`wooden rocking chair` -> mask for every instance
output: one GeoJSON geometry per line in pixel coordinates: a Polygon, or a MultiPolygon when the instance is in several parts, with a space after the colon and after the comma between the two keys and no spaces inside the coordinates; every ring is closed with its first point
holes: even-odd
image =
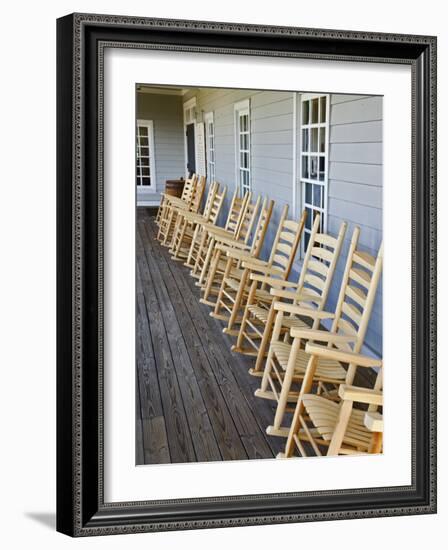
{"type": "Polygon", "coordinates": [[[258,220],[256,229],[253,235],[251,246],[246,242],[242,242],[236,239],[228,239],[222,236],[218,239],[214,234],[213,258],[211,262],[203,290],[203,296],[199,301],[215,309],[218,300],[212,301],[211,296],[214,295],[218,298],[224,276],[226,272],[242,272],[242,258],[257,258],[261,252],[262,247],[272,214],[274,206],[274,201],[268,201],[266,197],[263,201],[258,220]],[[241,258],[237,259],[230,258],[225,254],[231,250],[239,251],[241,258]]]}
{"type": "Polygon", "coordinates": [[[164,192],[162,193],[161,202],[157,213],[155,222],[157,226],[160,226],[161,220],[163,218],[167,215],[169,205],[176,202],[180,200],[181,201],[186,204],[189,204],[193,190],[193,189],[197,182],[198,178],[197,174],[193,174],[191,178],[187,178],[184,185],[181,197],[180,198],[168,194],[164,192]]]}
{"type": "MultiPolygon", "coordinates": [[[[226,221],[224,227],[219,227],[215,224],[208,223],[202,225],[200,235],[197,236],[194,246],[191,247],[189,255],[184,265],[191,268],[190,275],[195,278],[200,279],[202,272],[206,273],[208,269],[210,261],[210,257],[213,251],[215,241],[212,235],[220,235],[226,238],[238,238],[242,231],[242,224],[247,212],[251,209],[251,192],[246,192],[242,199],[238,195],[238,190],[235,190],[230,205],[226,221]]],[[[197,282],[197,286],[201,286],[197,282]]]]}
{"type": "MultiPolygon", "coordinates": [[[[257,357],[255,367],[249,371],[252,375],[261,375],[277,312],[274,307],[275,303],[281,299],[285,301],[290,300],[293,305],[313,311],[320,311],[324,309],[345,235],[347,224],[343,221],[336,238],[319,231],[321,221],[318,213],[314,220],[298,283],[280,280],[254,273],[250,277],[252,282],[239,331],[236,345],[232,346],[232,351],[257,357]],[[256,297],[258,288],[264,284],[271,289],[272,303],[258,302],[256,297]],[[245,347],[245,341],[250,345],[245,347]]],[[[283,334],[292,327],[309,327],[302,316],[290,314],[283,317],[283,323],[280,330],[283,334]]],[[[312,328],[318,328],[320,319],[306,316],[312,323],[312,328]]]]}
{"type": "Polygon", "coordinates": [[[175,202],[170,200],[166,214],[161,220],[157,237],[163,246],[170,247],[174,232],[178,212],[189,211],[197,213],[200,207],[206,184],[206,178],[202,175],[193,188],[190,201],[186,203],[178,199],[175,202]]]}
{"type": "Polygon", "coordinates": [[[178,212],[176,226],[171,244],[170,252],[175,260],[184,260],[189,257],[191,248],[194,248],[197,243],[197,239],[201,231],[202,227],[206,224],[214,225],[217,221],[218,216],[221,210],[227,191],[226,187],[219,193],[219,183],[212,183],[210,187],[203,213],[201,214],[188,211],[182,211],[178,212]]]}
{"type": "Polygon", "coordinates": [[[238,241],[247,244],[252,234],[252,231],[261,202],[261,197],[258,197],[256,201],[252,203],[252,193],[247,191],[242,199],[238,198],[238,191],[235,191],[226,224],[224,228],[208,225],[204,227],[205,231],[202,236],[196,255],[192,255],[191,259],[187,263],[191,270],[190,275],[198,280],[195,285],[204,289],[208,273],[215,251],[215,244],[223,239],[226,240],[238,241]]]}
{"type": "MultiPolygon", "coordinates": [[[[321,456],[374,453],[382,452],[383,419],[378,407],[383,407],[382,382],[382,361],[356,353],[338,350],[314,344],[307,343],[305,350],[309,357],[300,394],[295,410],[284,453],[279,454],[277,458],[291,458],[295,451],[301,456],[308,456],[308,452],[321,456]],[[320,362],[329,360],[343,362],[349,365],[347,373],[355,370],[359,367],[379,369],[373,389],[351,385],[347,383],[339,385],[338,392],[340,403],[319,395],[307,393],[313,384],[314,377],[320,362]],[[367,412],[354,407],[354,403],[368,404],[367,412]],[[309,445],[303,445],[304,440],[309,445]]],[[[290,334],[296,333],[294,328],[290,334]]],[[[300,339],[301,335],[295,336],[300,339]]]]}
{"type": "MultiPolygon", "coordinates": [[[[250,256],[247,252],[231,249],[226,249],[226,254],[228,258],[228,263],[224,274],[215,308],[211,315],[216,318],[227,322],[227,327],[223,329],[224,333],[234,336],[238,336],[238,331],[233,328],[235,324],[240,323],[242,319],[239,315],[248,297],[250,278],[251,273],[258,273],[285,281],[289,277],[297,249],[304,229],[306,217],[306,210],[298,222],[287,219],[288,206],[286,205],[283,210],[279,225],[273,244],[269,260],[265,261],[250,256]],[[234,269],[234,261],[241,262],[241,268],[234,269]],[[223,314],[222,310],[228,312],[223,314]]],[[[255,299],[259,302],[271,302],[273,298],[269,291],[266,284],[262,283],[255,293],[255,299]]]]}
{"type": "MultiPolygon", "coordinates": [[[[210,297],[218,295],[224,273],[230,259],[226,255],[226,251],[232,249],[246,252],[252,257],[257,258],[261,250],[274,206],[274,202],[264,199],[260,209],[261,197],[258,197],[255,203],[248,203],[235,235],[229,235],[211,228],[207,250],[199,279],[196,284],[202,288],[203,296],[200,301],[205,304],[214,307],[216,303],[210,297]],[[259,209],[260,213],[255,231],[252,231],[259,209]],[[252,236],[252,244],[248,243],[252,236]]],[[[237,261],[238,267],[241,262],[237,261]]]]}
{"type": "MultiPolygon", "coordinates": [[[[267,434],[287,437],[290,426],[283,426],[285,414],[288,410],[288,402],[297,402],[299,391],[292,391],[293,382],[302,385],[305,369],[309,358],[303,346],[306,341],[325,342],[329,348],[335,347],[343,351],[352,351],[358,354],[362,348],[381,275],[383,254],[381,245],[376,259],[368,254],[357,249],[360,228],[356,227],[353,233],[335,313],[333,314],[322,311],[315,311],[279,301],[274,304],[277,313],[260,389],[255,392],[256,396],[278,401],[273,425],[267,428],[267,434]],[[281,334],[285,313],[309,317],[314,320],[333,319],[332,326],[330,331],[296,327],[291,329],[291,334],[296,335],[291,345],[281,334]]],[[[331,397],[340,383],[352,384],[355,372],[350,368],[348,374],[340,362],[329,359],[321,361],[316,371],[314,383],[317,384],[317,391],[331,397]]]]}

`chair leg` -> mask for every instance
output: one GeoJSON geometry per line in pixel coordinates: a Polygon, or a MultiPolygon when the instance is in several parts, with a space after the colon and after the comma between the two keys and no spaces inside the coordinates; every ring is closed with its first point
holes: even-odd
{"type": "Polygon", "coordinates": [[[261,372],[267,348],[271,339],[276,310],[274,309],[274,305],[275,301],[273,301],[270,307],[267,320],[265,326],[262,339],[259,346],[258,353],[255,366],[252,370],[251,374],[253,374],[261,372]]]}
{"type": "Polygon", "coordinates": [[[224,293],[226,285],[226,280],[231,270],[232,264],[232,260],[233,259],[229,258],[224,272],[217,299],[214,310],[211,314],[211,316],[216,316],[220,315],[221,306],[222,300],[223,302],[224,293]]]}
{"type": "Polygon", "coordinates": [[[242,349],[244,337],[245,332],[248,319],[250,316],[249,306],[255,302],[255,295],[257,287],[257,282],[253,281],[250,288],[242,320],[241,321],[240,328],[238,334],[236,345],[232,349],[233,351],[240,352],[242,349]]]}
{"type": "MultiPolygon", "coordinates": [[[[207,275],[212,258],[214,249],[215,241],[214,237],[211,237],[209,242],[207,251],[201,271],[199,279],[199,285],[202,286],[206,281],[207,275]]],[[[216,251],[217,253],[221,251],[216,251]]],[[[215,270],[216,273],[216,267],[215,270]]]]}
{"type": "Polygon", "coordinates": [[[311,390],[315,373],[318,363],[318,358],[315,356],[311,356],[307,366],[306,372],[302,384],[299,396],[294,413],[293,419],[290,427],[285,448],[285,457],[288,458],[293,456],[295,440],[294,437],[298,435],[301,423],[301,417],[304,410],[303,399],[303,395],[311,390]]]}
{"type": "Polygon", "coordinates": [[[241,308],[244,297],[244,293],[246,289],[246,283],[249,273],[249,269],[244,269],[240,282],[238,290],[236,295],[231,314],[228,321],[227,330],[228,331],[232,330],[233,326],[237,319],[240,308],[241,308]]]}
{"type": "Polygon", "coordinates": [[[282,380],[281,390],[277,406],[273,424],[273,429],[278,430],[281,428],[289,398],[289,394],[293,380],[295,366],[298,353],[300,349],[300,338],[295,338],[293,342],[290,354],[284,379],[282,380]]]}

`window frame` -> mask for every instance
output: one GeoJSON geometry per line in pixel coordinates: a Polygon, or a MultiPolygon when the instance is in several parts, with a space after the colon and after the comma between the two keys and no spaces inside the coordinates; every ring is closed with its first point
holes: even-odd
{"type": "Polygon", "coordinates": [[[243,196],[246,191],[252,191],[252,181],[251,174],[252,170],[251,155],[251,127],[250,104],[250,99],[247,99],[234,104],[234,115],[235,153],[235,169],[236,183],[240,196],[243,196]],[[240,117],[246,115],[248,118],[248,127],[247,131],[243,132],[240,131],[240,117]],[[248,135],[248,149],[240,149],[240,138],[243,133],[248,135]],[[245,153],[248,152],[248,167],[241,166],[241,153],[245,153]],[[243,185],[241,178],[241,170],[248,172],[248,185],[243,185]]]}
{"type": "Polygon", "coordinates": [[[211,111],[204,114],[205,132],[206,144],[206,148],[207,176],[209,183],[213,183],[216,179],[216,130],[214,118],[214,113],[215,112],[211,111]],[[212,124],[213,128],[213,134],[210,134],[209,129],[209,124],[212,124]],[[210,138],[213,137],[213,147],[211,147],[210,138]],[[213,151],[213,161],[211,161],[211,157],[210,152],[213,151]]]}
{"type": "MultiPolygon", "coordinates": [[[[298,141],[299,145],[298,153],[299,161],[298,172],[299,194],[301,198],[302,210],[309,209],[311,212],[316,211],[321,213],[321,225],[320,230],[326,233],[328,224],[328,193],[329,171],[329,156],[330,108],[331,94],[307,93],[309,94],[300,94],[299,109],[298,141]],[[307,183],[321,187],[321,195],[320,206],[314,205],[314,187],[312,191],[311,203],[306,200],[307,183]],[[311,100],[318,99],[318,123],[311,122],[311,100]],[[310,157],[317,157],[318,161],[317,172],[317,180],[310,177],[310,157]],[[317,128],[317,151],[312,151],[312,130],[317,128]],[[325,122],[321,122],[321,98],[326,97],[325,114],[325,122]],[[309,102],[309,115],[307,123],[304,124],[303,114],[305,102],[309,102]],[[321,146],[320,133],[320,128],[325,128],[324,152],[320,150],[321,146]],[[304,130],[308,130],[308,136],[307,151],[303,150],[303,141],[304,130]],[[308,167],[308,177],[303,177],[303,162],[305,157],[307,159],[308,167]],[[319,179],[320,166],[320,158],[324,158],[323,179],[319,179]]],[[[311,229],[304,227],[304,237],[301,248],[303,256],[306,249],[306,234],[311,234],[311,229]]],[[[313,222],[312,218],[310,228],[313,222]]]]}
{"type": "Polygon", "coordinates": [[[156,178],[154,134],[154,121],[146,119],[137,119],[136,124],[136,145],[135,168],[135,183],[137,190],[146,191],[150,190],[155,192],[157,179],[156,178]],[[137,178],[140,177],[140,182],[144,176],[138,176],[138,169],[137,162],[138,158],[142,158],[139,154],[140,147],[139,138],[140,138],[139,131],[139,127],[146,127],[148,134],[149,155],[150,185],[137,184],[137,178]]]}

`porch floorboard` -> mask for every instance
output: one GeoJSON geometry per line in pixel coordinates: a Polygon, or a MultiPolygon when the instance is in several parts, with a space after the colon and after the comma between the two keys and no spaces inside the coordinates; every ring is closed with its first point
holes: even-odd
{"type": "Polygon", "coordinates": [[[136,464],[195,462],[260,458],[271,458],[284,449],[284,440],[266,435],[265,429],[274,419],[274,403],[253,396],[261,380],[249,376],[248,371],[254,360],[231,352],[229,347],[235,341],[222,333],[223,324],[209,316],[210,308],[199,303],[199,290],[189,272],[180,262],[173,261],[166,248],[160,246],[155,237],[156,228],[152,211],[146,208],[137,208],[137,315],[136,356],[137,380],[136,419],[136,464]]]}

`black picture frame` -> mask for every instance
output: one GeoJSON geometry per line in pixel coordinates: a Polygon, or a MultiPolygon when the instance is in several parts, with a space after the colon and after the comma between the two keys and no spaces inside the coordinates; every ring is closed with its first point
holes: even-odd
{"type": "Polygon", "coordinates": [[[57,20],[57,327],[57,530],[72,536],[82,536],[170,530],[432,513],[436,512],[436,37],[222,23],[86,14],[72,14],[57,20]],[[103,324],[103,285],[102,88],[104,48],[112,44],[118,47],[140,48],[144,45],[163,49],[242,54],[407,64],[412,68],[412,237],[412,354],[413,473],[411,486],[367,489],[237,496],[153,502],[130,502],[104,503],[102,474],[103,324]]]}

